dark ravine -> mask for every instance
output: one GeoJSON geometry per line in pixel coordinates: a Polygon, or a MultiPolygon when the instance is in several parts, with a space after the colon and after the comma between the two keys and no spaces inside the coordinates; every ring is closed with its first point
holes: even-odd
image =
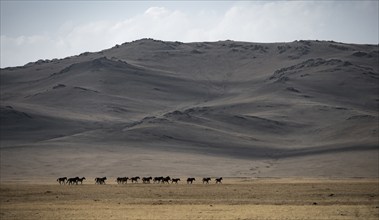
{"type": "Polygon", "coordinates": [[[75,175],[75,166],[85,163],[90,174],[96,175],[96,171],[114,169],[115,175],[123,170],[132,172],[153,166],[155,170],[187,171],[177,175],[208,173],[218,168],[225,170],[219,175],[230,176],[332,176],[349,177],[359,176],[378,177],[378,122],[379,62],[378,45],[347,44],[329,41],[297,41],[289,43],[255,43],[228,41],[187,43],[142,39],[98,52],[85,52],[80,55],[62,59],[42,60],[21,66],[1,69],[0,78],[0,96],[1,179],[19,178],[21,174],[31,176],[43,172],[48,176],[57,174],[61,171],[75,175]],[[249,167],[257,165],[261,167],[258,172],[251,173],[249,167]],[[181,159],[182,165],[178,166],[177,158],[181,159]],[[304,167],[302,172],[296,167],[304,167]]]}

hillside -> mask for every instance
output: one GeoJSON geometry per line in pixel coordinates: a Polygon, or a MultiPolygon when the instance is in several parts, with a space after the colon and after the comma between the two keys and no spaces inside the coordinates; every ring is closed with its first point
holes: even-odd
{"type": "Polygon", "coordinates": [[[379,177],[378,125],[379,85],[379,45],[366,45],[346,44],[328,41],[297,41],[289,43],[255,43],[228,41],[192,43],[168,42],[149,39],[142,39],[98,52],[88,52],[64,59],[42,60],[19,67],[1,69],[0,78],[1,103],[0,108],[1,179],[21,179],[25,177],[43,177],[87,175],[91,176],[104,175],[114,176],[137,175],[194,175],[273,177],[284,176],[337,177],[379,177]]]}

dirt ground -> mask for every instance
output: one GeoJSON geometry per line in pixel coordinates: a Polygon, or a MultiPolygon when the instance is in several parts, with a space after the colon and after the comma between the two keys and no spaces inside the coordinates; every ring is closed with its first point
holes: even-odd
{"type": "Polygon", "coordinates": [[[192,185],[188,185],[183,181],[179,184],[133,184],[117,185],[112,178],[104,185],[95,185],[92,177],[86,179],[83,185],[60,185],[53,180],[47,183],[35,182],[1,182],[0,193],[0,219],[166,219],[307,219],[379,219],[379,179],[373,179],[243,179],[225,179],[223,184],[201,184],[200,178],[192,185]]]}

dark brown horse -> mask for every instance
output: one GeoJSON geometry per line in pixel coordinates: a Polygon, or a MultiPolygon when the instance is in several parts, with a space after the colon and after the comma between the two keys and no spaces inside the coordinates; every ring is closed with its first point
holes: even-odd
{"type": "Polygon", "coordinates": [[[77,177],[77,183],[76,181],[77,185],[79,181],[81,184],[83,184],[83,180],[87,179],[84,177],[81,178],[77,177]]]}
{"type": "Polygon", "coordinates": [[[203,185],[205,183],[209,184],[209,181],[211,181],[211,178],[209,177],[204,178],[202,179],[203,185]]]}
{"type": "Polygon", "coordinates": [[[152,177],[143,177],[142,180],[144,184],[146,184],[150,183],[150,182],[152,179],[152,177]]]}
{"type": "Polygon", "coordinates": [[[180,182],[180,178],[172,178],[171,180],[173,184],[175,182],[177,185],[179,180],[180,182]]]}
{"type": "Polygon", "coordinates": [[[136,177],[132,177],[131,180],[133,184],[135,182],[138,183],[138,179],[140,179],[140,177],[138,176],[136,177]]]}
{"type": "Polygon", "coordinates": [[[71,185],[76,184],[77,186],[79,177],[75,177],[73,178],[68,178],[66,183],[69,185],[71,185]]]}
{"type": "Polygon", "coordinates": [[[169,181],[172,179],[168,176],[166,177],[164,177],[161,181],[161,183],[165,183],[169,184],[169,181]]]}
{"type": "Polygon", "coordinates": [[[128,179],[130,178],[126,177],[118,177],[116,180],[117,183],[120,184],[126,184],[128,179]]]}
{"type": "Polygon", "coordinates": [[[156,183],[160,183],[164,177],[154,177],[153,182],[156,183]]]}
{"type": "Polygon", "coordinates": [[[220,178],[216,178],[215,180],[217,185],[218,182],[219,183],[221,184],[223,179],[221,176],[220,178]]]}
{"type": "Polygon", "coordinates": [[[57,181],[60,185],[65,184],[66,184],[67,178],[68,177],[61,177],[57,179],[57,181]]]}
{"type": "Polygon", "coordinates": [[[194,180],[195,181],[197,180],[194,178],[187,178],[187,184],[192,184],[194,180]]]}
{"type": "Polygon", "coordinates": [[[101,184],[99,185],[104,184],[105,184],[105,180],[107,180],[107,178],[105,177],[101,177],[103,178],[96,177],[95,180],[95,184],[101,184]]]}

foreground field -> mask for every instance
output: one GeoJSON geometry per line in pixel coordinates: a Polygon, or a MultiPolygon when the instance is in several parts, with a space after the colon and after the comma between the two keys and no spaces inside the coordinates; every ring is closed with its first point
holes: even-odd
{"type": "Polygon", "coordinates": [[[166,185],[158,184],[96,185],[88,182],[82,185],[68,186],[61,186],[56,184],[26,183],[2,183],[0,193],[1,210],[0,219],[320,219],[379,219],[379,190],[378,179],[328,180],[278,179],[262,179],[258,180],[244,179],[226,179],[222,185],[208,184],[210,185],[196,184],[191,185],[183,184],[174,184],[166,185]]]}

